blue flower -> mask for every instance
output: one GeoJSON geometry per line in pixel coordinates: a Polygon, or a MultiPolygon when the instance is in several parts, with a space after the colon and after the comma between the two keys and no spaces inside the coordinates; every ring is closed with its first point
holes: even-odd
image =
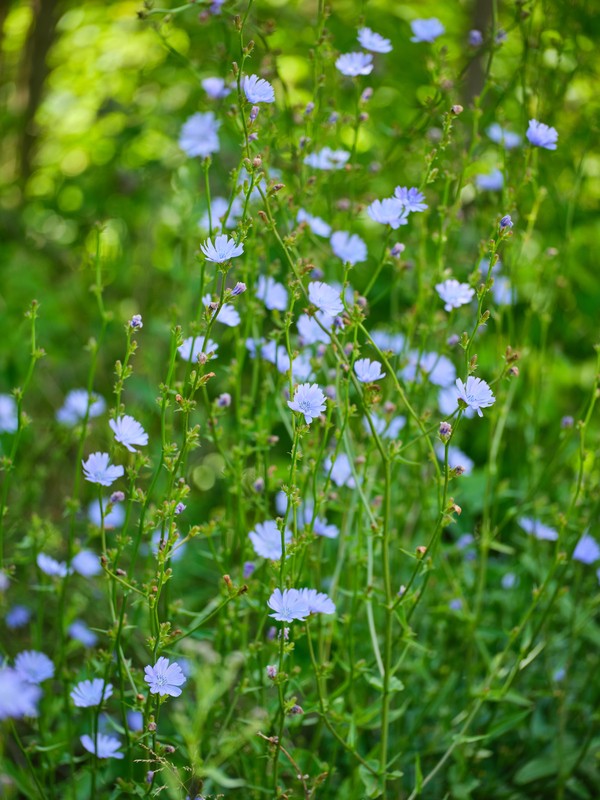
{"type": "Polygon", "coordinates": [[[545,149],[556,150],[557,148],[558,133],[555,128],[549,126],[534,119],[530,119],[526,137],[532,145],[541,147],[545,149]]]}
{"type": "Polygon", "coordinates": [[[344,75],[353,77],[361,75],[366,75],[370,74],[373,68],[372,55],[361,52],[351,52],[339,56],[335,63],[336,68],[344,75]]]}
{"type": "Polygon", "coordinates": [[[423,202],[425,198],[424,194],[415,187],[410,188],[398,186],[395,189],[394,196],[408,212],[422,212],[428,209],[428,205],[423,202]]]}
{"type": "Polygon", "coordinates": [[[133,445],[144,446],[148,444],[148,435],[143,428],[142,425],[129,415],[109,420],[109,425],[113,432],[116,441],[124,445],[129,452],[135,453],[137,451],[133,445]]]}
{"type": "MultiPolygon", "coordinates": [[[[268,520],[263,523],[258,523],[255,527],[249,534],[254,550],[258,556],[274,561],[280,560],[282,556],[282,547],[281,532],[274,520],[268,520]]],[[[284,532],[284,540],[285,544],[291,543],[292,535],[290,530],[286,528],[284,532]]]]}
{"type": "Polygon", "coordinates": [[[329,474],[333,483],[339,487],[346,486],[350,488],[356,488],[356,483],[353,476],[352,467],[348,456],[344,453],[339,453],[333,461],[331,457],[327,457],[324,462],[324,471],[329,474]]]}
{"type": "Polygon", "coordinates": [[[481,417],[483,417],[482,408],[486,408],[492,406],[495,402],[495,398],[488,384],[480,378],[469,376],[465,385],[461,379],[456,379],[456,385],[458,390],[457,397],[468,407],[473,409],[481,417]]]}
{"type": "Polygon", "coordinates": [[[258,281],[256,291],[256,295],[265,305],[268,310],[275,310],[284,311],[287,309],[288,299],[287,289],[282,284],[277,282],[273,277],[260,275],[258,281]]]}
{"type": "Polygon", "coordinates": [[[106,498],[104,498],[101,504],[99,499],[93,500],[88,506],[88,518],[93,525],[100,528],[101,524],[102,509],[105,509],[104,522],[104,526],[106,530],[113,529],[122,525],[125,519],[125,511],[119,503],[113,503],[106,498]],[[109,511],[105,511],[110,503],[112,507],[109,511]]]}
{"type": "Polygon", "coordinates": [[[14,397],[6,394],[0,394],[0,433],[13,433],[17,431],[18,427],[18,422],[17,405],[14,397]]]}
{"type": "Polygon", "coordinates": [[[74,620],[68,629],[69,636],[82,644],[86,647],[94,647],[98,640],[97,635],[92,631],[88,627],[82,620],[74,620]]]}
{"type": "MultiPolygon", "coordinates": [[[[372,411],[370,417],[373,426],[377,434],[382,438],[392,440],[397,438],[400,432],[406,423],[406,417],[401,415],[394,417],[389,420],[376,414],[372,411]]],[[[366,433],[371,435],[371,426],[367,417],[363,417],[363,426],[366,433]]]]}
{"type": "Polygon", "coordinates": [[[456,370],[453,363],[445,356],[432,352],[419,353],[418,351],[412,351],[408,353],[408,363],[404,368],[401,373],[404,380],[409,381],[421,382],[423,375],[426,376],[430,383],[442,387],[446,387],[454,383],[456,376],[456,370]]]}
{"type": "Polygon", "coordinates": [[[473,29],[469,31],[468,38],[468,42],[470,46],[475,47],[480,47],[483,43],[483,36],[481,32],[477,29],[473,29]]]}
{"type": "Polygon", "coordinates": [[[301,207],[298,211],[296,219],[298,223],[303,223],[307,224],[311,231],[316,235],[327,239],[331,234],[331,226],[319,217],[314,216],[305,211],[301,207]]]}
{"type": "Polygon", "coordinates": [[[124,468],[120,465],[111,465],[109,454],[98,451],[90,455],[86,462],[82,461],[84,476],[87,481],[104,486],[109,486],[116,480],[124,474],[124,468]]]}
{"type": "Polygon", "coordinates": [[[186,120],[182,127],[179,139],[179,146],[188,156],[193,157],[199,156],[204,158],[215,152],[219,152],[220,146],[218,132],[221,123],[216,118],[212,111],[202,113],[196,113],[186,120]]]}
{"type": "Polygon", "coordinates": [[[196,362],[201,355],[206,356],[212,353],[211,358],[213,359],[217,358],[216,353],[218,349],[219,345],[214,342],[210,339],[206,340],[206,344],[203,348],[205,335],[197,335],[194,337],[187,337],[184,341],[178,348],[178,353],[184,360],[196,362]]]}
{"type": "MultiPolygon", "coordinates": [[[[474,467],[474,461],[457,447],[451,446],[448,449],[448,465],[450,470],[456,470],[461,474],[470,475],[474,467]]],[[[435,446],[435,451],[437,456],[440,461],[444,461],[445,457],[445,448],[441,443],[435,446]]]]}
{"type": "Polygon", "coordinates": [[[31,612],[27,607],[20,605],[15,605],[7,612],[5,619],[6,626],[10,629],[16,629],[24,626],[28,623],[31,616],[31,612]]]}
{"type": "Polygon", "coordinates": [[[445,304],[444,308],[447,312],[469,303],[475,294],[474,290],[467,284],[461,283],[454,279],[450,279],[436,285],[435,287],[438,294],[445,304]]]}
{"type": "Polygon", "coordinates": [[[93,394],[89,395],[87,389],[76,389],[70,391],[65,398],[63,405],[56,413],[57,421],[68,426],[74,426],[85,418],[87,412],[88,419],[92,419],[104,413],[107,404],[103,398],[93,394]]]}
{"type": "Polygon", "coordinates": [[[236,195],[230,205],[230,201],[220,196],[216,196],[211,199],[210,210],[210,220],[208,211],[204,213],[199,223],[199,227],[203,230],[208,231],[211,223],[213,231],[222,227],[221,221],[229,209],[227,218],[226,227],[230,229],[235,227],[239,218],[243,212],[243,204],[241,198],[236,195]]]}
{"type": "Polygon", "coordinates": [[[269,615],[278,621],[287,622],[291,622],[295,620],[302,621],[311,613],[305,600],[297,589],[286,589],[282,592],[277,588],[273,592],[268,601],[268,605],[275,613],[269,615]]]}
{"type": "Polygon", "coordinates": [[[326,283],[325,282],[310,282],[308,286],[308,295],[310,302],[326,315],[334,317],[342,312],[344,308],[340,295],[340,291],[326,283]]]}
{"type": "Polygon", "coordinates": [[[102,759],[109,758],[124,759],[124,754],[117,751],[121,744],[118,738],[98,733],[96,736],[96,740],[95,744],[90,736],[86,734],[81,736],[80,740],[85,750],[93,754],[102,759]]]}
{"type": "Polygon", "coordinates": [[[37,565],[42,572],[52,577],[57,577],[64,578],[69,572],[65,563],[57,561],[51,557],[43,553],[38,553],[36,560],[37,565]]]}
{"type": "MultiPolygon", "coordinates": [[[[215,320],[229,327],[235,327],[239,325],[241,320],[240,314],[232,304],[228,303],[224,303],[219,310],[216,316],[215,320]]],[[[213,302],[210,294],[207,294],[202,297],[202,302],[207,309],[207,313],[212,316],[218,304],[213,302]]]]}
{"type": "Polygon", "coordinates": [[[555,541],[558,539],[558,535],[557,531],[542,523],[538,520],[534,518],[524,517],[519,517],[517,521],[520,527],[527,533],[533,536],[539,540],[548,541],[555,541]]]}
{"type": "Polygon", "coordinates": [[[354,371],[359,381],[363,383],[372,383],[385,377],[386,373],[381,371],[381,362],[374,360],[372,361],[366,357],[358,360],[354,363],[354,371]]]}
{"type": "Polygon", "coordinates": [[[221,99],[229,95],[232,90],[226,83],[223,78],[210,76],[201,80],[201,84],[207,95],[213,99],[221,99]]]}
{"type": "Polygon", "coordinates": [[[244,252],[243,243],[237,244],[233,238],[228,238],[226,234],[221,234],[215,238],[214,245],[211,239],[207,239],[200,247],[201,251],[205,254],[206,260],[215,263],[224,263],[235,257],[240,255],[244,252]]]}
{"type": "Polygon", "coordinates": [[[361,46],[366,50],[379,53],[387,53],[393,50],[392,45],[390,40],[385,38],[379,34],[366,27],[364,27],[358,30],[358,40],[361,46]]]}
{"type": "Polygon", "coordinates": [[[55,669],[53,663],[48,656],[43,653],[38,651],[31,650],[29,651],[23,651],[16,656],[14,666],[16,671],[22,679],[28,683],[38,684],[47,679],[53,677],[55,669]]]}
{"type": "Polygon", "coordinates": [[[502,128],[499,123],[494,123],[488,127],[486,132],[489,138],[496,143],[501,144],[508,150],[513,149],[521,144],[521,136],[515,133],[502,128]]]}
{"type": "Polygon", "coordinates": [[[350,234],[344,231],[335,231],[330,238],[330,243],[334,254],[344,262],[353,265],[365,261],[367,257],[367,248],[365,242],[356,234],[350,234]]]}
{"type": "Polygon", "coordinates": [[[244,76],[242,82],[242,88],[246,97],[249,102],[254,104],[260,102],[271,103],[275,102],[275,97],[274,90],[271,84],[257,75],[244,76]]]}
{"type": "Polygon", "coordinates": [[[479,189],[489,191],[497,191],[501,190],[504,184],[504,177],[502,173],[499,169],[494,169],[490,174],[480,174],[476,175],[475,182],[479,189]]]}
{"type": "Polygon", "coordinates": [[[422,19],[414,20],[410,23],[413,34],[411,38],[411,42],[432,42],[438,37],[444,33],[445,29],[442,23],[436,18],[422,19]]]}
{"type": "MultiPolygon", "coordinates": [[[[441,389],[438,396],[438,407],[443,416],[450,416],[454,414],[458,408],[458,400],[454,386],[449,385],[441,389]]],[[[464,416],[471,419],[475,413],[472,409],[466,408],[464,411],[464,416]]]]}
{"type": "Polygon", "coordinates": [[[26,716],[37,717],[37,705],[42,693],[39,687],[25,680],[16,670],[9,667],[0,667],[0,720],[10,718],[17,719],[26,716]]]}
{"type": "Polygon", "coordinates": [[[343,150],[333,150],[329,147],[325,147],[320,151],[307,155],[304,160],[304,164],[320,170],[337,170],[342,169],[350,157],[350,152],[343,150]]]}
{"type": "Polygon", "coordinates": [[[367,213],[371,219],[381,224],[389,224],[391,228],[395,230],[402,225],[408,224],[408,211],[398,199],[394,198],[387,198],[383,200],[374,200],[367,208],[367,213]]]}
{"type": "Polygon", "coordinates": [[[149,684],[149,689],[150,693],[162,696],[169,695],[175,697],[181,696],[182,691],[180,687],[186,682],[186,678],[177,662],[170,663],[168,659],[164,657],[160,657],[153,667],[149,665],[145,667],[145,682],[149,684]]]}
{"type": "Polygon", "coordinates": [[[330,336],[329,332],[333,326],[334,318],[322,312],[318,312],[314,317],[304,314],[299,317],[297,323],[297,329],[301,342],[305,345],[310,345],[320,343],[327,344],[330,340],[330,336]]]}
{"type": "Polygon", "coordinates": [[[506,215],[501,218],[499,224],[500,230],[503,230],[512,228],[514,224],[510,215],[506,215]]]}
{"type": "Polygon", "coordinates": [[[509,590],[513,588],[517,585],[518,579],[515,573],[509,572],[502,576],[501,585],[503,589],[509,590]]]}
{"type": "Polygon", "coordinates": [[[331,614],[335,613],[336,606],[326,593],[319,592],[314,589],[303,588],[298,591],[308,607],[310,614],[318,613],[331,614]]]}
{"type": "Polygon", "coordinates": [[[92,577],[98,574],[102,571],[99,558],[97,554],[87,549],[83,549],[72,558],[71,565],[72,569],[74,570],[84,577],[92,577]]]}
{"type": "Polygon", "coordinates": [[[143,327],[143,320],[141,314],[134,314],[129,322],[129,327],[135,330],[141,330],[143,327]]]}
{"type": "Polygon", "coordinates": [[[113,694],[113,686],[109,683],[105,684],[103,679],[99,678],[91,680],[85,680],[78,683],[72,690],[70,694],[75,706],[78,707],[91,707],[98,706],[104,700],[108,699],[113,694]]]}
{"type": "Polygon", "coordinates": [[[311,424],[314,418],[318,416],[326,410],[326,399],[324,394],[317,384],[305,383],[297,386],[294,396],[293,401],[288,401],[288,405],[290,409],[304,415],[306,424],[311,424]]]}
{"type": "Polygon", "coordinates": [[[600,547],[595,539],[588,533],[585,532],[577,544],[573,554],[573,559],[578,561],[589,566],[600,559],[600,547]]]}

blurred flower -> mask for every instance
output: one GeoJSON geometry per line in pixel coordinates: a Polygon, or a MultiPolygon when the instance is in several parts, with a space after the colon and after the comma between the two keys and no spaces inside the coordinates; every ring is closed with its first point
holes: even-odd
{"type": "Polygon", "coordinates": [[[476,29],[472,29],[468,35],[468,42],[470,46],[475,47],[480,47],[483,43],[483,37],[482,32],[476,29]]]}
{"type": "Polygon", "coordinates": [[[222,408],[226,408],[231,406],[232,397],[229,393],[223,393],[217,397],[216,402],[218,407],[222,408]]]}
{"type": "Polygon", "coordinates": [[[225,198],[220,196],[216,196],[211,199],[210,210],[210,220],[208,211],[204,213],[199,223],[199,227],[207,231],[209,230],[211,223],[213,230],[221,228],[221,220],[229,210],[226,224],[226,228],[230,229],[235,227],[239,218],[243,212],[243,203],[239,196],[235,196],[231,202],[225,198]]]}
{"type": "Polygon", "coordinates": [[[600,547],[595,539],[588,533],[585,532],[577,544],[573,554],[573,559],[578,561],[589,566],[600,559],[600,547]]]}
{"type": "Polygon", "coordinates": [[[10,395],[4,394],[0,394],[0,433],[14,433],[18,428],[18,422],[17,405],[15,399],[10,395]]]}
{"type": "Polygon", "coordinates": [[[116,480],[124,474],[124,468],[120,465],[111,465],[109,454],[98,451],[90,455],[86,462],[82,461],[84,476],[87,481],[104,486],[109,486],[116,480]]]}
{"type": "Polygon", "coordinates": [[[97,643],[98,637],[82,620],[74,620],[72,624],[68,627],[68,632],[71,637],[81,643],[86,647],[93,647],[97,643]]]}
{"type": "Polygon", "coordinates": [[[212,358],[216,358],[216,352],[219,346],[209,338],[206,342],[206,346],[203,348],[205,337],[204,335],[197,335],[194,337],[187,337],[184,341],[178,348],[179,355],[185,360],[194,362],[198,361],[199,356],[203,354],[207,356],[209,353],[213,353],[212,358]]]}
{"type": "Polygon", "coordinates": [[[71,565],[72,569],[74,570],[84,577],[92,577],[98,574],[102,571],[99,558],[97,554],[87,549],[83,549],[72,558],[71,565]]]}
{"type": "Polygon", "coordinates": [[[269,103],[275,102],[275,97],[274,90],[270,83],[256,75],[246,76],[242,79],[242,88],[246,97],[249,102],[254,103],[262,102],[269,103]]]}
{"type": "Polygon", "coordinates": [[[142,712],[134,710],[128,710],[126,716],[127,720],[127,724],[130,731],[134,732],[138,732],[143,730],[143,716],[142,712]]]}
{"type": "Polygon", "coordinates": [[[326,410],[326,399],[324,394],[317,384],[304,383],[297,387],[292,401],[288,401],[288,407],[292,410],[304,415],[306,424],[311,424],[314,418],[318,416],[326,410]]]}
{"type": "MultiPolygon", "coordinates": [[[[228,303],[224,303],[219,310],[215,320],[229,327],[235,327],[239,325],[241,320],[239,313],[233,305],[228,303]]],[[[211,295],[207,293],[202,299],[203,304],[208,310],[211,317],[214,312],[210,307],[212,300],[211,295]]]]}
{"type": "Polygon", "coordinates": [[[144,446],[148,444],[148,435],[144,430],[141,424],[128,414],[124,416],[109,420],[109,425],[113,432],[116,441],[124,445],[129,452],[135,453],[137,451],[133,445],[144,446]]]}
{"type": "Polygon", "coordinates": [[[500,229],[502,230],[506,228],[512,228],[514,223],[513,222],[510,215],[506,215],[501,218],[499,225],[500,229]]]}
{"type": "Polygon", "coordinates": [[[373,68],[372,55],[361,52],[351,52],[339,56],[335,63],[336,68],[344,75],[353,77],[361,75],[366,75],[370,74],[373,68]]]}
{"type": "Polygon", "coordinates": [[[432,384],[443,387],[451,385],[456,380],[456,369],[451,361],[446,357],[434,352],[428,352],[420,353],[417,351],[410,351],[408,354],[408,363],[403,369],[401,373],[404,380],[409,381],[421,382],[423,374],[432,384]]]}
{"type": "Polygon", "coordinates": [[[397,198],[393,197],[382,200],[374,200],[367,208],[367,215],[376,222],[384,225],[389,224],[391,228],[395,230],[402,225],[408,224],[408,214],[409,212],[397,198]]]}
{"type": "Polygon", "coordinates": [[[456,598],[452,600],[451,600],[449,604],[449,608],[454,611],[459,611],[461,610],[463,606],[463,602],[460,598],[456,598]]]}
{"type": "Polygon", "coordinates": [[[323,282],[310,282],[308,285],[308,295],[310,302],[325,314],[334,317],[342,312],[344,308],[340,295],[340,291],[323,282]]]}
{"type": "Polygon", "coordinates": [[[450,279],[435,285],[437,293],[445,303],[444,308],[447,311],[458,308],[470,302],[476,292],[467,284],[461,283],[454,279],[450,279]]]}
{"type": "Polygon", "coordinates": [[[267,677],[272,680],[276,677],[278,673],[278,669],[277,665],[267,665],[266,669],[267,677]]]}
{"type": "Polygon", "coordinates": [[[521,144],[521,136],[502,128],[499,123],[494,123],[488,127],[486,132],[489,138],[496,143],[501,144],[508,150],[513,149],[521,144]]]}
{"type": "Polygon", "coordinates": [[[22,605],[15,605],[6,613],[5,622],[8,628],[13,630],[24,626],[29,622],[31,615],[31,611],[26,607],[22,605]]]}
{"type": "Polygon", "coordinates": [[[356,234],[350,234],[344,231],[335,231],[330,238],[330,243],[334,254],[344,262],[353,265],[365,261],[367,257],[367,247],[363,240],[356,234]]]}
{"type": "Polygon", "coordinates": [[[232,89],[228,86],[223,78],[214,76],[212,76],[202,79],[201,84],[207,95],[213,99],[221,99],[227,96],[231,93],[232,89]]]}
{"type": "Polygon", "coordinates": [[[502,576],[501,583],[502,589],[509,590],[518,584],[518,579],[514,572],[509,572],[502,576]]]}
{"type": "Polygon", "coordinates": [[[493,191],[497,191],[501,190],[504,184],[504,177],[502,173],[499,169],[494,169],[490,174],[478,174],[475,178],[475,182],[477,187],[482,190],[493,191]]]}
{"type": "Polygon", "coordinates": [[[374,360],[372,361],[367,358],[360,358],[354,364],[354,371],[359,381],[363,383],[372,383],[385,377],[386,373],[381,371],[381,362],[374,360]]]}
{"type": "Polygon", "coordinates": [[[287,308],[288,296],[287,291],[281,283],[276,282],[274,278],[270,276],[264,276],[260,275],[258,281],[256,291],[256,295],[265,305],[268,310],[274,310],[285,311],[287,308]]]}
{"type": "Polygon", "coordinates": [[[345,453],[339,453],[333,461],[330,456],[326,458],[323,465],[325,472],[330,474],[332,482],[339,487],[346,486],[350,488],[356,488],[356,483],[352,473],[351,463],[348,457],[345,453]]]}
{"type": "Polygon", "coordinates": [[[68,573],[67,565],[63,562],[59,562],[44,553],[38,553],[36,560],[37,565],[41,571],[50,576],[64,578],[68,573]]]}
{"type": "MultiPolygon", "coordinates": [[[[274,561],[281,559],[282,555],[282,536],[276,522],[272,520],[268,520],[263,523],[258,523],[253,530],[248,534],[255,551],[258,556],[274,561]]],[[[286,528],[284,534],[284,540],[285,544],[291,543],[292,537],[292,532],[286,528]]]]}
{"type": "MultiPolygon", "coordinates": [[[[448,465],[451,470],[462,468],[465,475],[468,476],[472,471],[474,467],[474,463],[472,459],[464,453],[458,448],[458,447],[450,446],[448,448],[448,465]]],[[[445,457],[445,447],[441,444],[435,445],[435,451],[437,456],[440,461],[444,461],[445,457]]]]}
{"type": "Polygon", "coordinates": [[[298,211],[296,219],[298,223],[306,223],[312,232],[316,235],[321,237],[328,238],[331,234],[331,226],[319,217],[310,214],[301,208],[298,211]]]}
{"type": "Polygon", "coordinates": [[[532,145],[541,147],[545,149],[556,150],[557,148],[558,133],[555,128],[549,126],[534,119],[530,119],[526,137],[532,145]]]}
{"type": "Polygon", "coordinates": [[[558,539],[558,535],[557,531],[542,523],[538,520],[534,518],[524,517],[519,517],[517,521],[521,528],[527,533],[533,536],[539,540],[551,541],[555,541],[558,539]]]}
{"type": "Polygon", "coordinates": [[[314,589],[303,588],[298,591],[308,607],[310,614],[317,613],[331,614],[335,613],[336,606],[326,593],[319,592],[314,589]]]}
{"type": "Polygon", "coordinates": [[[406,187],[397,186],[395,189],[394,196],[408,212],[424,212],[429,206],[423,202],[425,198],[424,194],[415,187],[408,188],[406,187]]]}
{"type": "Polygon", "coordinates": [[[118,738],[98,733],[96,736],[96,744],[89,735],[85,734],[80,737],[81,743],[86,750],[91,753],[102,759],[109,758],[113,758],[120,759],[124,758],[124,754],[117,751],[121,744],[118,738]]]}
{"type": "Polygon", "coordinates": [[[26,716],[37,717],[37,705],[42,693],[39,687],[28,682],[14,669],[2,665],[0,669],[0,720],[10,718],[17,719],[26,716]]]}
{"type": "Polygon", "coordinates": [[[65,398],[63,405],[56,413],[56,419],[61,423],[69,426],[73,426],[84,419],[87,411],[88,419],[94,418],[102,414],[106,408],[106,403],[103,398],[93,394],[89,395],[86,389],[76,389],[70,391],[65,398]]]}
{"type": "Polygon", "coordinates": [[[53,663],[48,656],[38,651],[30,650],[28,651],[23,651],[15,657],[14,668],[21,678],[28,683],[38,684],[49,678],[53,677],[55,669],[53,663]]]}
{"type": "MultiPolygon", "coordinates": [[[[125,519],[125,511],[119,503],[110,502],[112,508],[104,515],[104,526],[106,530],[113,529],[121,526],[125,519]]],[[[109,504],[107,497],[102,499],[102,506],[99,499],[92,500],[88,507],[88,518],[93,525],[100,528],[102,519],[102,509],[106,509],[109,504]]]]}
{"type": "Polygon", "coordinates": [[[269,615],[278,621],[291,622],[295,620],[303,621],[310,613],[307,603],[298,590],[294,589],[286,589],[282,592],[277,587],[268,600],[268,605],[275,613],[269,615]]]}
{"type": "Polygon", "coordinates": [[[218,131],[221,124],[216,118],[213,112],[209,111],[204,113],[198,112],[189,117],[182,127],[179,139],[179,146],[188,156],[193,157],[199,156],[204,158],[220,150],[218,131]]]}
{"type": "Polygon", "coordinates": [[[149,689],[150,693],[162,696],[169,695],[175,697],[181,696],[182,691],[180,687],[186,682],[186,678],[177,662],[170,663],[168,659],[164,657],[160,657],[154,666],[149,665],[145,667],[145,682],[149,684],[149,689]]]}
{"type": "Polygon", "coordinates": [[[244,252],[243,243],[236,244],[234,239],[228,238],[226,234],[215,236],[214,245],[211,239],[207,239],[200,247],[206,258],[206,260],[215,263],[224,263],[235,257],[239,256],[244,252]]]}
{"type": "Polygon", "coordinates": [[[361,46],[366,50],[379,53],[388,53],[393,49],[390,40],[385,38],[379,34],[366,27],[364,27],[358,30],[358,40],[361,46]]]}
{"type": "Polygon", "coordinates": [[[432,42],[438,37],[444,33],[445,29],[441,22],[436,18],[430,18],[426,19],[421,19],[413,20],[410,24],[413,33],[412,42],[432,42]]]}
{"type": "Polygon", "coordinates": [[[341,169],[349,159],[350,155],[349,151],[339,150],[333,150],[328,147],[324,147],[321,151],[310,154],[304,158],[304,164],[320,170],[334,170],[341,169]]]}
{"type": "Polygon", "coordinates": [[[104,700],[108,699],[113,693],[113,686],[109,683],[105,684],[103,679],[99,678],[91,680],[85,680],[78,683],[72,690],[70,694],[75,706],[78,707],[89,707],[98,706],[104,700]]]}
{"type": "Polygon", "coordinates": [[[482,408],[486,408],[492,406],[495,402],[495,398],[488,384],[480,378],[469,376],[465,385],[461,379],[456,379],[457,395],[458,399],[463,401],[468,407],[473,409],[481,417],[483,417],[482,408]]]}
{"type": "Polygon", "coordinates": [[[243,566],[243,578],[246,579],[250,578],[256,568],[254,562],[246,561],[243,566]]]}
{"type": "MultiPolygon", "coordinates": [[[[171,550],[169,556],[171,562],[175,563],[181,559],[184,554],[187,547],[187,542],[174,540],[176,541],[171,542],[171,550]]],[[[152,553],[157,557],[160,547],[160,542],[163,541],[163,547],[165,547],[169,538],[165,533],[164,536],[159,528],[153,532],[150,543],[152,553]]]]}

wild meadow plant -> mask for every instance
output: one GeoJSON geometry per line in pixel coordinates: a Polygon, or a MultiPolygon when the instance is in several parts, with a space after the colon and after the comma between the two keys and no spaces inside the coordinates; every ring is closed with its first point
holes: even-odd
{"type": "MultiPolygon", "coordinates": [[[[0,692],[2,796],[36,798],[158,797],[187,798],[594,798],[600,796],[596,610],[599,599],[597,364],[592,333],[581,337],[570,369],[566,329],[585,314],[565,304],[586,151],[568,145],[581,98],[570,64],[578,55],[538,4],[493,7],[484,29],[470,29],[464,11],[406,6],[242,3],[216,1],[163,8],[125,4],[69,9],[61,19],[54,63],[73,69],[73,40],[104,29],[120,44],[112,110],[106,96],[97,110],[104,151],[127,113],[119,81],[131,63],[148,66],[148,79],[136,73],[130,108],[136,119],[124,147],[122,181],[147,179],[132,143],[165,151],[159,193],[149,184],[111,220],[88,226],[77,243],[83,264],[66,285],[44,286],[26,311],[28,329],[4,382],[1,395],[0,588],[4,622],[0,692]],[[540,81],[540,64],[563,58],[567,68],[540,81]],[[161,255],[161,268],[150,270],[149,240],[161,255]],[[562,197],[561,169],[578,177],[562,197]],[[62,316],[77,321],[76,334],[60,328],[62,316]]],[[[26,220],[37,214],[47,164],[40,167],[23,199],[26,220]]],[[[41,127],[65,100],[54,83],[40,112],[41,127]]],[[[79,222],[73,184],[60,202],[79,222]]],[[[584,69],[590,40],[574,29],[584,69]]]]}

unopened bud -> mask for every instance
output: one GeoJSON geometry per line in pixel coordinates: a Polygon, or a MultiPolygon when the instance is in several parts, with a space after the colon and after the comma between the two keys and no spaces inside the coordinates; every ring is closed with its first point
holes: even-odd
{"type": "Polygon", "coordinates": [[[455,116],[459,115],[464,111],[463,106],[459,105],[460,104],[456,104],[451,107],[451,111],[455,116]]]}

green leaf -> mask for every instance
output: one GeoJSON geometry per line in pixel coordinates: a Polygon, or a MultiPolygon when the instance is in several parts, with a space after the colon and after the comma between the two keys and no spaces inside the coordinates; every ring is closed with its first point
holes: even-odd
{"type": "MultiPolygon", "coordinates": [[[[380,782],[379,777],[371,772],[362,764],[359,768],[359,772],[360,778],[365,788],[367,798],[376,798],[381,796],[380,782]]],[[[378,770],[378,763],[372,760],[368,760],[367,762],[374,770],[378,770]]]]}

